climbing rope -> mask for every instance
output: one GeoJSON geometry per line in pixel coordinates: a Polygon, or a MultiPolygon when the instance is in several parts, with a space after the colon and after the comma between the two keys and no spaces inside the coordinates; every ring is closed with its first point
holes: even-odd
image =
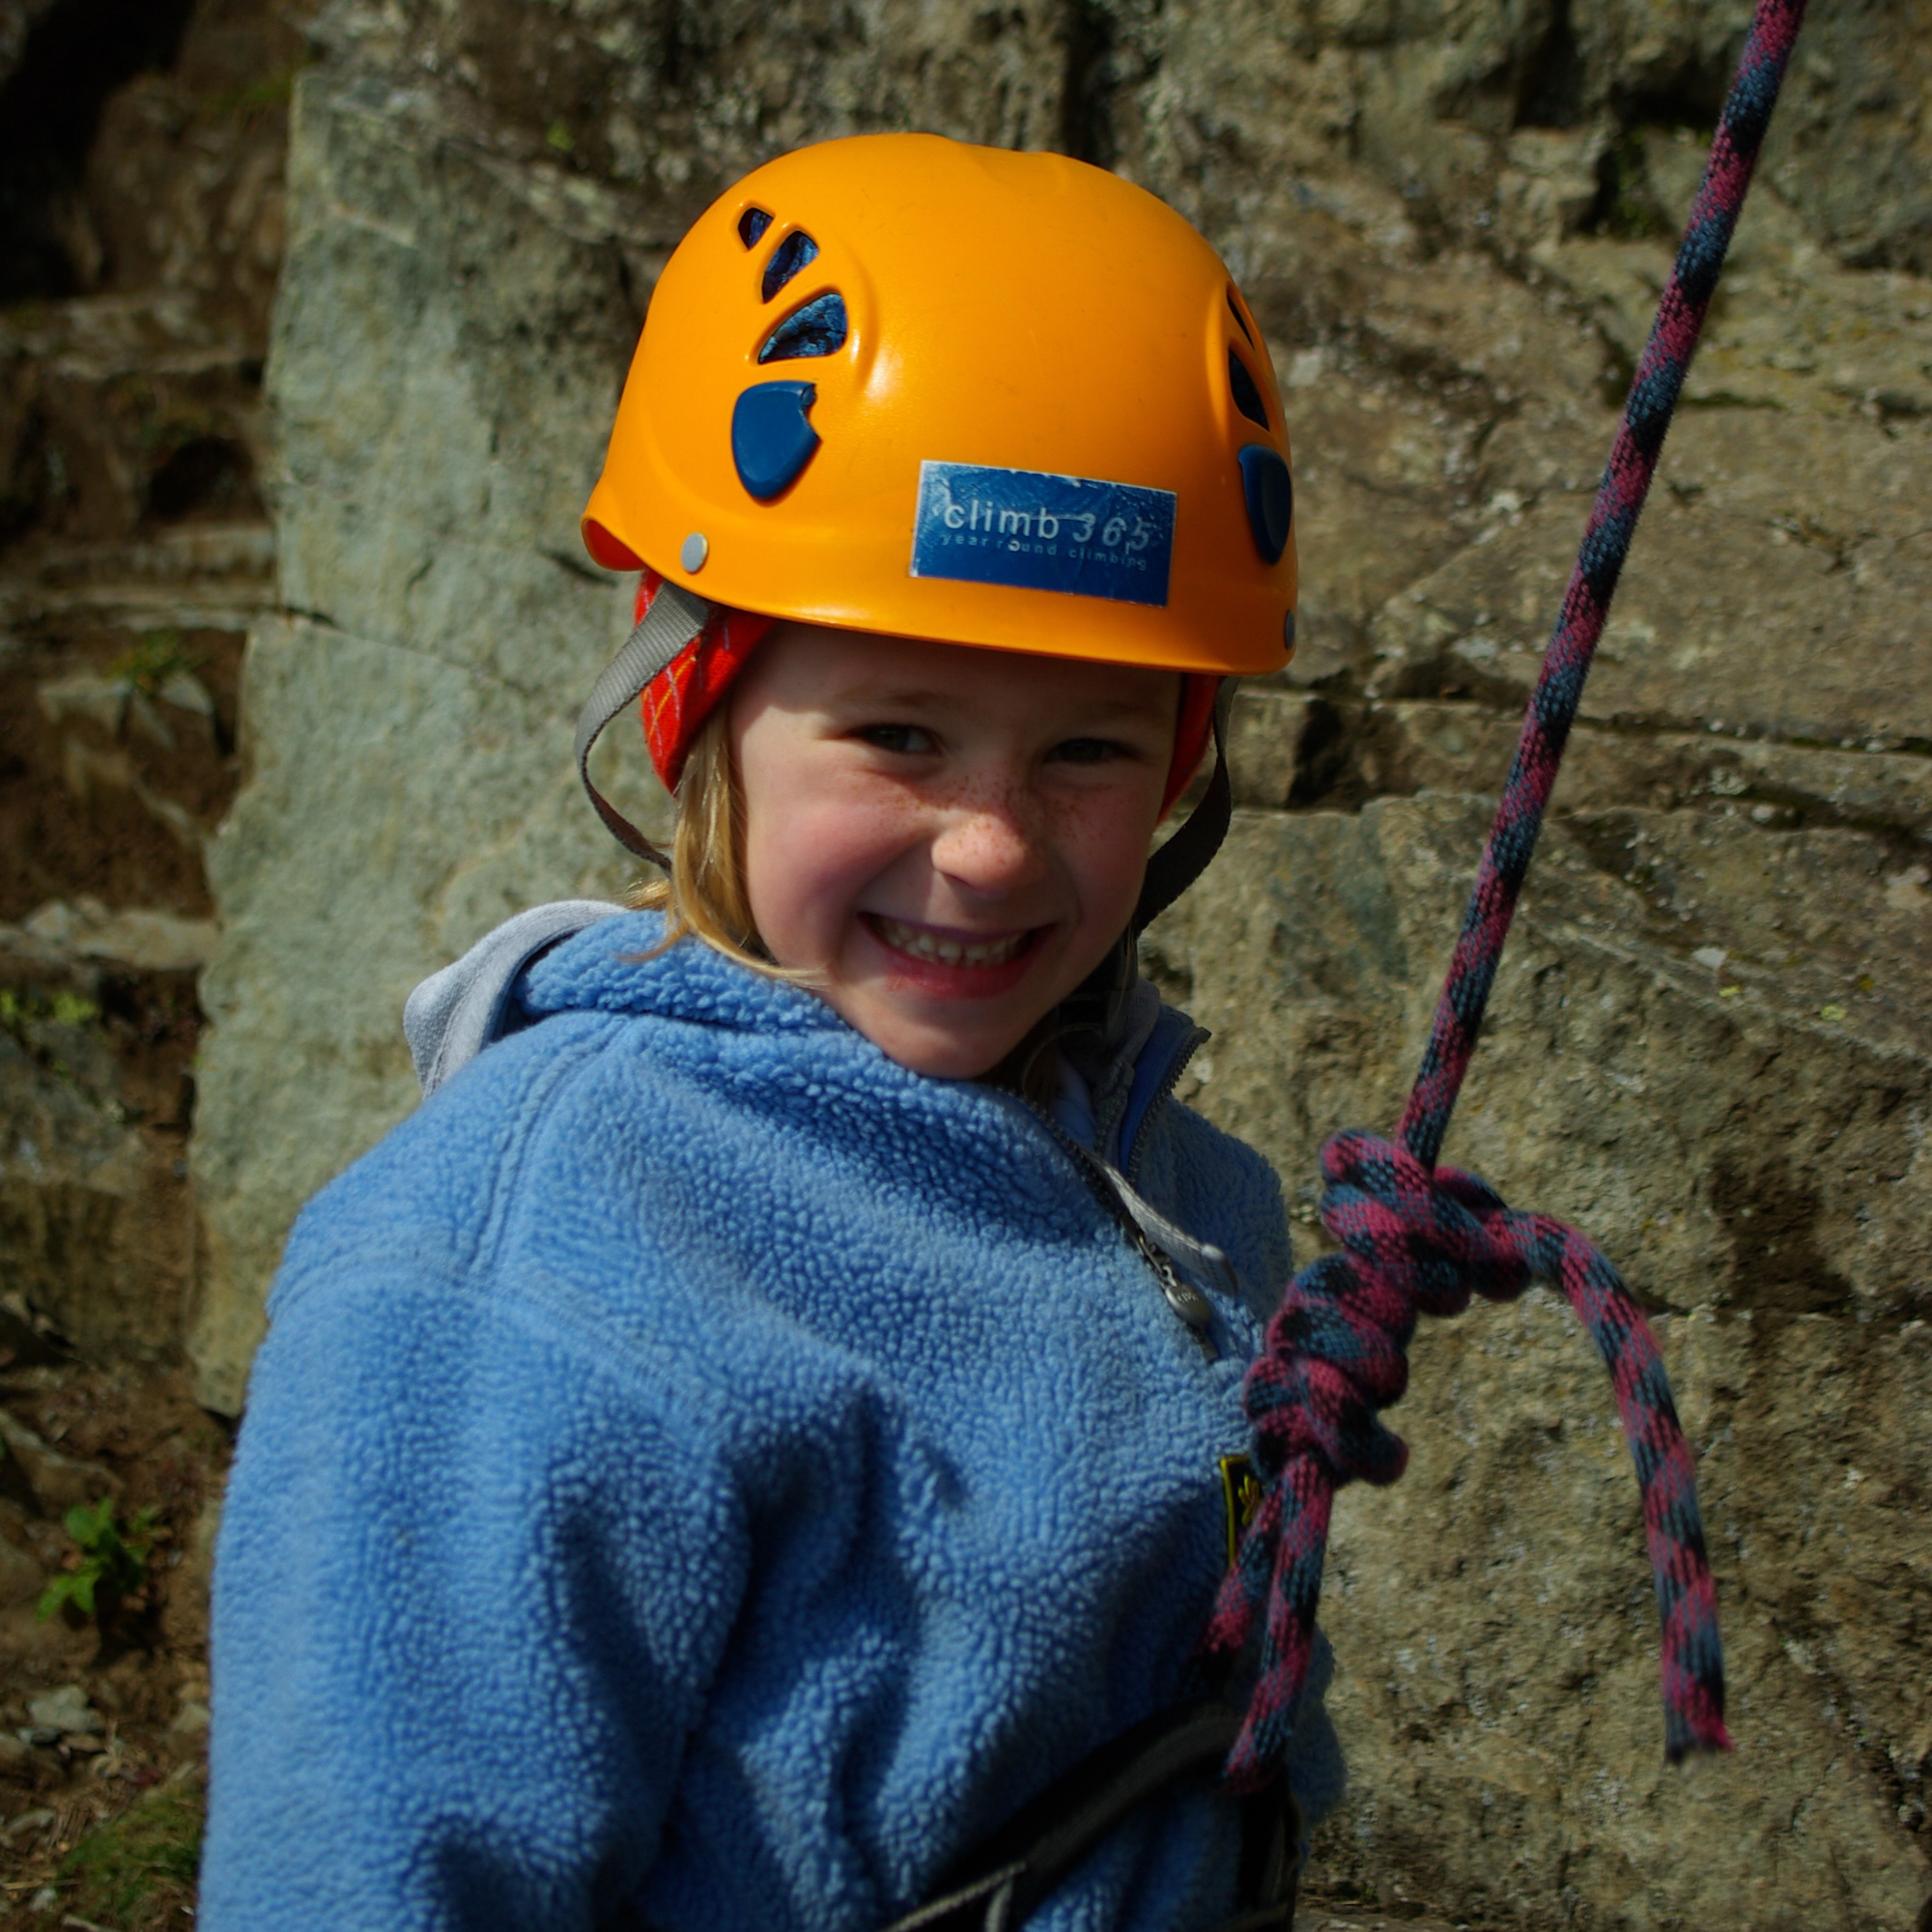
{"type": "Polygon", "coordinates": [[[1435,1163],[1470,1057],[1588,670],[1717,283],[1804,10],[1804,0],[1759,0],[1694,204],[1631,390],[1492,829],[1396,1145],[1360,1132],[1341,1133],[1323,1147],[1322,1226],[1343,1245],[1293,1280],[1243,1389],[1263,1492],[1202,1642],[1207,1657],[1237,1655],[1263,1617],[1259,1675],[1227,1771],[1232,1785],[1252,1790],[1279,1768],[1307,1672],[1334,1492],[1354,1479],[1387,1485],[1403,1473],[1407,1448],[1378,1417],[1406,1387],[1406,1351],[1418,1314],[1457,1315],[1472,1295],[1511,1300],[1534,1278],[1555,1282],[1577,1311],[1611,1374],[1639,1485],[1662,1623],[1662,1672],[1668,1758],[1728,1747],[1716,1601],[1695,1495],[1692,1461],[1650,1328],[1611,1263],[1577,1232],[1545,1216],[1514,1212],[1480,1179],[1435,1163]]]}

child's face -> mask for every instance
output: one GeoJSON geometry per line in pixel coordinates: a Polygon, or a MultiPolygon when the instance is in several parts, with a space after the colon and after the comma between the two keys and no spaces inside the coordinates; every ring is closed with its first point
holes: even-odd
{"type": "Polygon", "coordinates": [[[774,631],[734,684],[728,728],[745,809],[746,888],[757,929],[778,964],[818,972],[817,990],[849,1023],[904,1066],[940,1077],[972,1078],[989,1070],[1097,965],[1125,927],[1137,899],[1174,748],[1179,674],[788,624],[774,631]]]}

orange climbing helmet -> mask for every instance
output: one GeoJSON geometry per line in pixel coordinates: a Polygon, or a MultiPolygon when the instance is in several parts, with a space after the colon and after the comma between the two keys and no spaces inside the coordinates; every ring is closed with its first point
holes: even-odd
{"type": "Polygon", "coordinates": [[[670,862],[597,790],[588,767],[596,736],[639,696],[653,765],[672,789],[699,727],[773,622],[786,619],[1009,650],[1176,669],[1185,674],[1163,811],[1189,781],[1212,729],[1218,756],[1200,807],[1151,861],[1133,928],[1156,915],[1210,859],[1229,821],[1230,786],[1219,748],[1229,675],[1275,670],[1293,652],[1296,575],[1287,428],[1260,328],[1216,254],[1187,222],[1149,193],[1081,162],[908,134],[851,137],[798,151],[755,170],[698,217],[659,278],[582,530],[589,553],[607,568],[642,570],[636,628],[582,707],[575,761],[591,802],[618,840],[658,865],[670,862]]]}
{"type": "Polygon", "coordinates": [[[647,568],[699,600],[770,616],[1009,649],[1222,674],[1268,672],[1288,660],[1296,586],[1287,434],[1271,367],[1257,326],[1218,256],[1188,223],[1152,195],[1102,170],[1057,155],[989,150],[923,133],[837,139],[779,157],[742,180],[700,217],[668,260],[656,288],[582,529],[590,554],[611,569],[647,568]]]}

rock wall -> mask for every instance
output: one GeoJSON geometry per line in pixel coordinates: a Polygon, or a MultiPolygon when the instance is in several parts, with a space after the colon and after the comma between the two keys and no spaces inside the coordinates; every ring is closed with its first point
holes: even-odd
{"type": "MultiPolygon", "coordinates": [[[[624,871],[573,794],[565,748],[577,699],[623,626],[624,586],[582,562],[574,532],[652,277],[688,219],[745,166],[805,138],[892,125],[1086,154],[1166,194],[1221,245],[1269,331],[1295,434],[1305,590],[1300,658],[1236,711],[1241,810],[1227,857],[1150,940],[1149,965],[1217,1032],[1193,1097],[1275,1158],[1312,1233],[1314,1151],[1336,1125],[1394,1119],[1541,644],[1746,10],[1702,4],[1396,6],[1379,1],[646,6],[623,0],[467,0],[432,11],[341,0],[322,16],[291,126],[289,240],[269,362],[281,610],[252,635],[242,698],[250,776],[210,858],[222,932],[209,971],[193,1168],[210,1233],[196,1351],[207,1401],[238,1405],[266,1279],[298,1201],[413,1102],[396,1014],[411,982],[527,899],[619,884],[624,871]]],[[[1470,1925],[1908,1929],[1926,1895],[1932,1576],[1927,1120],[1932,1101],[1932,658],[1917,623],[1932,568],[1924,507],[1932,400],[1923,5],[1890,0],[1813,22],[1601,660],[1449,1155],[1604,1239],[1653,1310],[1697,1448],[1732,1662],[1737,1756],[1686,1777],[1660,1765],[1653,1621],[1635,1498],[1605,1379],[1565,1313],[1543,1297],[1424,1334],[1401,1420],[1415,1453],[1403,1485],[1341,1503],[1327,1598],[1355,1791],[1318,1857],[1329,1893],[1439,1907],[1470,1925]]],[[[651,811],[635,751],[617,750],[611,777],[651,811]]]]}
{"type": "Polygon", "coordinates": [[[268,309],[280,258],[284,101],[300,41],[257,0],[0,0],[0,1309],[54,1327],[93,1358],[180,1359],[196,1272],[197,1224],[185,1162],[199,1014],[194,982],[215,929],[201,848],[234,797],[239,669],[245,628],[272,600],[272,537],[256,485],[268,309]]]}

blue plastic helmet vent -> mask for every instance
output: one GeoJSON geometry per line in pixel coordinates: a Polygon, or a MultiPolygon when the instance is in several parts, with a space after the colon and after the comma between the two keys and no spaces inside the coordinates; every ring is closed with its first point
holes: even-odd
{"type": "Polygon", "coordinates": [[[1242,414],[1264,429],[1271,427],[1265,405],[1254,377],[1236,352],[1231,347],[1228,355],[1230,384],[1236,405],[1242,414]]]}
{"type": "Polygon", "coordinates": [[[847,317],[842,295],[835,291],[819,296],[787,316],[768,336],[757,354],[760,364],[777,360],[817,357],[832,355],[846,343],[848,329],[847,317]]]}
{"type": "Polygon", "coordinates": [[[771,225],[773,217],[766,210],[752,206],[744,211],[737,224],[737,229],[744,246],[748,249],[753,248],[771,225]]]}
{"type": "Polygon", "coordinates": [[[1238,328],[1251,347],[1255,346],[1254,334],[1243,313],[1232,283],[1226,291],[1227,305],[1238,328]]]}
{"type": "Polygon", "coordinates": [[[816,396],[815,384],[806,381],[776,381],[756,384],[741,393],[734,407],[731,429],[732,451],[737,473],[749,494],[762,502],[776,498],[796,479],[819,445],[820,439],[806,416],[816,396]]]}
{"type": "Polygon", "coordinates": [[[781,288],[813,260],[819,252],[815,241],[802,230],[793,230],[778,244],[765,268],[762,284],[762,298],[769,302],[781,288]]]}
{"type": "Polygon", "coordinates": [[[1279,561],[1287,544],[1293,517],[1293,484],[1288,465],[1274,448],[1260,444],[1248,444],[1238,452],[1251,532],[1262,560],[1270,566],[1279,561]]]}

